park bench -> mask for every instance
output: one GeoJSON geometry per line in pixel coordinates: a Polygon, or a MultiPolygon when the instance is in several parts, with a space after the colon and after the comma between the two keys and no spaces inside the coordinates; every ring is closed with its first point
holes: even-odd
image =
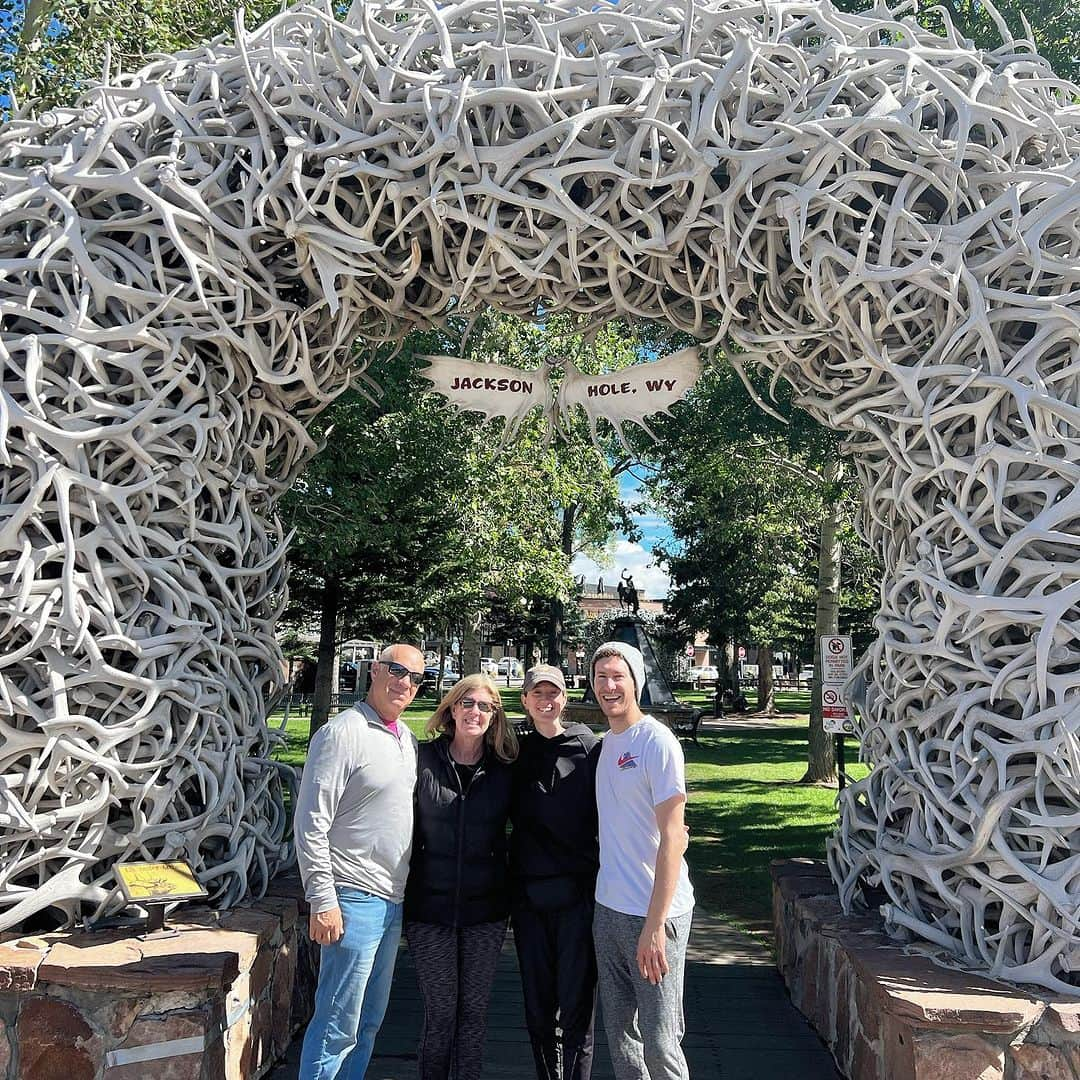
{"type": "Polygon", "coordinates": [[[793,691],[810,690],[812,687],[812,681],[785,676],[774,679],[774,688],[778,690],[793,691]]]}
{"type": "Polygon", "coordinates": [[[707,713],[705,709],[694,708],[685,710],[664,712],[655,711],[655,715],[669,726],[670,730],[681,739],[687,739],[698,746],[698,731],[702,718],[707,713]]]}
{"type": "MultiPolygon", "coordinates": [[[[702,719],[710,711],[676,703],[674,706],[643,706],[644,711],[666,725],[681,739],[688,739],[698,746],[698,731],[702,719]]],[[[607,724],[598,706],[591,703],[569,702],[564,713],[564,721],[584,723],[597,733],[603,734],[607,729],[607,724]]]]}

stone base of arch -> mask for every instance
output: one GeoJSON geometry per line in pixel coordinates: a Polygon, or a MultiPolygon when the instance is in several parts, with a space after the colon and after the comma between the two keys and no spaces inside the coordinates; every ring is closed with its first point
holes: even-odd
{"type": "Polygon", "coordinates": [[[827,1045],[843,1075],[854,1080],[1055,1080],[1071,1080],[1080,1070],[1080,1000],[1049,994],[1039,988],[1002,982],[945,964],[944,950],[922,943],[907,945],[890,938],[878,913],[844,914],[824,861],[788,859],[771,863],[777,965],[793,1001],[827,1045]]]}
{"type": "Polygon", "coordinates": [[[285,875],[274,880],[264,898],[221,914],[205,907],[184,907],[169,916],[168,932],[137,940],[130,927],[92,932],[62,931],[0,943],[0,1080],[21,1080],[43,1076],[100,1077],[104,1080],[143,1080],[154,1075],[180,1080],[259,1080],[286,1054],[292,1039],[311,1017],[317,974],[317,949],[307,935],[307,908],[297,876],[285,875]]]}

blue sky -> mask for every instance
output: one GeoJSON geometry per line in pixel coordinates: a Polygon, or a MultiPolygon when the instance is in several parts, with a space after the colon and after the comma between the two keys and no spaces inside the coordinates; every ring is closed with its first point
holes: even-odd
{"type": "MultiPolygon", "coordinates": [[[[609,546],[609,560],[600,562],[580,556],[574,558],[571,569],[575,577],[585,576],[586,582],[594,586],[599,578],[603,578],[605,584],[615,584],[624,569],[629,570],[640,593],[645,597],[658,599],[666,596],[669,580],[665,572],[653,564],[652,548],[655,543],[672,540],[671,530],[666,520],[651,514],[635,514],[635,520],[642,533],[641,542],[632,543],[620,533],[609,546]]],[[[639,480],[629,472],[620,476],[620,491],[624,502],[632,507],[641,501],[639,480]]]]}

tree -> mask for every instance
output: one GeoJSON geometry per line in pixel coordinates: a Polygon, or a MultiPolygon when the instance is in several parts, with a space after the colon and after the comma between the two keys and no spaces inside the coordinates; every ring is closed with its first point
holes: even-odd
{"type": "MultiPolygon", "coordinates": [[[[636,536],[634,524],[620,496],[617,477],[633,463],[611,434],[602,447],[595,445],[583,416],[570,418],[561,431],[549,438],[538,425],[526,432],[517,450],[527,454],[527,466],[520,452],[511,456],[517,468],[539,469],[553,524],[552,543],[558,546],[566,576],[572,559],[580,553],[596,554],[616,529],[628,536],[636,536]]],[[[467,356],[525,368],[551,365],[556,386],[563,366],[570,361],[585,373],[618,370],[638,361],[643,345],[622,321],[610,322],[588,337],[579,332],[571,318],[561,313],[530,323],[511,316],[495,315],[485,319],[471,336],[467,356]]],[[[570,588],[567,576],[557,589],[547,594],[546,659],[556,665],[562,660],[570,588]]]]}
{"type": "Polygon", "coordinates": [[[281,512],[295,534],[289,554],[291,599],[284,625],[308,622],[319,613],[319,657],[312,717],[313,732],[327,719],[338,639],[363,632],[380,637],[416,637],[425,623],[446,616],[440,599],[451,589],[457,568],[456,537],[459,527],[453,501],[473,478],[467,456],[446,452],[449,440],[468,437],[458,417],[448,416],[438,402],[424,396],[414,353],[439,343],[430,335],[414,335],[399,354],[377,353],[367,372],[382,387],[377,400],[356,389],[345,394],[313,422],[309,430],[324,447],[281,500],[281,512]]]}
{"type": "MultiPolygon", "coordinates": [[[[1076,82],[1080,81],[1080,8],[1066,0],[996,0],[992,8],[978,0],[945,0],[939,7],[948,12],[960,33],[982,48],[992,50],[1002,46],[1002,34],[994,15],[995,9],[1017,42],[1028,41],[1040,55],[1049,61],[1058,76],[1076,82]],[[1030,37],[1025,26],[1025,20],[1031,30],[1030,37]]],[[[919,12],[919,22],[936,32],[941,32],[943,24],[937,6],[919,12]]]]}
{"type": "MultiPolygon", "coordinates": [[[[233,0],[10,0],[0,1],[0,52],[7,60],[0,91],[13,94],[21,104],[35,98],[43,105],[70,104],[87,84],[106,75],[138,70],[151,55],[185,50],[222,34],[233,36],[238,6],[233,0]]],[[[246,0],[243,11],[248,26],[256,26],[287,5],[280,0],[246,0]]]]}
{"type": "Polygon", "coordinates": [[[336,642],[345,631],[399,637],[426,626],[453,627],[462,638],[462,671],[479,670],[480,618],[492,607],[515,612],[541,601],[547,621],[552,598],[567,598],[572,587],[568,564],[579,545],[606,541],[614,524],[626,514],[604,456],[582,438],[569,444],[546,442],[540,418],[534,418],[510,445],[500,445],[501,423],[479,421],[424,393],[418,353],[456,352],[526,367],[555,346],[556,326],[538,327],[489,312],[466,339],[464,325],[452,320],[447,329],[411,335],[397,356],[381,350],[365,373],[382,388],[375,400],[357,391],[346,394],[312,424],[312,434],[326,445],[283,499],[282,509],[296,535],[290,555],[294,596],[286,617],[295,621],[321,612],[320,661],[312,728],[325,721],[329,705],[336,642]],[[576,506],[572,551],[565,550],[567,499],[576,506]]]}
{"type": "MultiPolygon", "coordinates": [[[[775,404],[788,421],[785,426],[755,406],[733,370],[721,367],[709,373],[685,404],[676,423],[664,422],[656,472],[647,486],[656,506],[669,516],[676,543],[659,552],[669,566],[673,588],[668,613],[688,634],[704,628],[723,659],[731,642],[750,640],[759,647],[759,710],[772,711],[772,650],[786,646],[805,656],[816,654],[816,634],[838,622],[838,605],[868,626],[875,574],[868,551],[854,540],[855,489],[836,474],[839,438],[793,407],[788,390],[777,387],[775,404]],[[842,566],[838,541],[849,541],[846,586],[837,597],[836,575],[842,566]]],[[[808,781],[835,777],[831,744],[822,731],[820,693],[812,703],[808,781]]]]}

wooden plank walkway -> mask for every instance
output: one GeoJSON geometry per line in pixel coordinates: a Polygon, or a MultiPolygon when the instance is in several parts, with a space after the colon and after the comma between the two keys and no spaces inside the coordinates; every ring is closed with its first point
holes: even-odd
{"type": "MultiPolygon", "coordinates": [[[[779,1076],[802,1080],[840,1080],[829,1054],[802,1016],[792,1006],[769,953],[762,945],[718,920],[696,912],[687,961],[685,1007],[687,1030],[684,1047],[693,1080],[770,1080],[779,1076]]],[[[509,937],[500,962],[491,1001],[484,1075],[487,1080],[534,1080],[535,1074],[524,1019],[516,957],[509,937]]],[[[377,1041],[367,1080],[416,1080],[416,1045],[422,1009],[414,971],[403,944],[387,1017],[377,1041]]],[[[594,1080],[615,1080],[599,1016],[594,1080]]],[[[299,1080],[298,1065],[300,1039],[293,1042],[288,1060],[270,1073],[270,1080],[299,1080]]]]}

